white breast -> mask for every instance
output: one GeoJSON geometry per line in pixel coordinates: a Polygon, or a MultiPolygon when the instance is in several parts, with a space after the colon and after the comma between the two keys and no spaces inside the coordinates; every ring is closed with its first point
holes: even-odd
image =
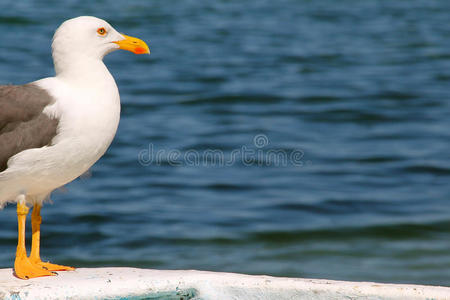
{"type": "Polygon", "coordinates": [[[59,119],[58,134],[53,140],[51,146],[25,151],[16,156],[9,169],[19,177],[22,183],[27,182],[27,194],[37,194],[49,192],[75,179],[88,170],[106,151],[114,138],[120,118],[120,99],[117,87],[114,80],[105,67],[107,73],[97,78],[95,82],[89,78],[73,81],[67,81],[63,78],[53,77],[40,80],[35,83],[46,90],[56,99],[55,103],[45,109],[44,113],[59,119]]]}

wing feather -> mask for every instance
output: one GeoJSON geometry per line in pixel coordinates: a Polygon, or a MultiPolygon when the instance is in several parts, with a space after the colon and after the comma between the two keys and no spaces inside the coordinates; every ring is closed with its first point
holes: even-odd
{"type": "Polygon", "coordinates": [[[0,86],[0,172],[6,170],[8,161],[11,157],[20,152],[29,149],[42,147],[51,144],[52,139],[56,136],[57,132],[58,120],[51,118],[43,112],[45,107],[54,103],[54,99],[44,90],[31,83],[26,85],[16,86],[12,85],[0,86]]]}

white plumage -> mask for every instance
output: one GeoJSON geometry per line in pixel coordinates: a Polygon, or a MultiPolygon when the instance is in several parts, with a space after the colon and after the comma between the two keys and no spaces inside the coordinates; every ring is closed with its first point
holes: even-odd
{"type": "Polygon", "coordinates": [[[88,170],[105,152],[109,146],[114,136],[118,126],[120,115],[120,99],[118,89],[114,80],[102,60],[107,53],[117,50],[119,46],[116,41],[125,40],[124,36],[120,34],[106,22],[94,17],[79,17],[65,22],[59,27],[54,36],[52,46],[52,55],[54,61],[56,76],[39,80],[33,83],[48,92],[56,101],[47,107],[42,112],[53,118],[59,119],[57,134],[53,139],[51,145],[40,148],[28,149],[17,154],[8,161],[8,167],[5,171],[0,173],[0,207],[7,202],[14,202],[20,194],[26,195],[27,201],[41,203],[55,189],[73,180],[88,170]],[[108,32],[107,36],[100,36],[96,32],[97,28],[103,28],[108,32]]]}
{"type": "Polygon", "coordinates": [[[75,268],[42,261],[40,257],[40,241],[41,207],[52,191],[73,180],[88,170],[105,152],[114,138],[120,118],[120,99],[118,89],[114,80],[102,60],[105,55],[117,49],[128,50],[137,54],[150,53],[147,45],[141,40],[118,33],[111,25],[100,19],[92,17],[80,17],[63,22],[54,35],[52,46],[52,53],[56,75],[21,86],[0,86],[0,208],[8,202],[17,202],[18,230],[18,243],[14,268],[16,276],[23,279],[54,275],[54,271],[69,271],[75,268]],[[33,206],[32,219],[32,241],[31,254],[27,255],[25,240],[26,217],[29,211],[29,206],[33,206]]]}

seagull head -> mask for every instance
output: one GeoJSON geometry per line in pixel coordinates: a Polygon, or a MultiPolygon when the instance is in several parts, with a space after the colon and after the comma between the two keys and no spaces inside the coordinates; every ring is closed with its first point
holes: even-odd
{"type": "Polygon", "coordinates": [[[140,39],[122,34],[118,32],[107,22],[99,18],[88,16],[83,16],[70,19],[61,24],[54,34],[52,45],[52,53],[56,68],[58,64],[70,61],[76,62],[82,59],[95,59],[102,60],[105,55],[113,51],[120,49],[130,51],[136,54],[150,54],[149,48],[145,42],[140,39]]]}

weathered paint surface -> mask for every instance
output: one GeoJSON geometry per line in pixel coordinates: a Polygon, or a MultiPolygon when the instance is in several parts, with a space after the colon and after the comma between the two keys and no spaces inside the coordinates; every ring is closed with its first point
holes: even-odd
{"type": "Polygon", "coordinates": [[[417,285],[382,284],[366,282],[349,282],[325,280],[269,277],[270,276],[254,276],[238,274],[209,272],[188,270],[184,271],[138,269],[132,268],[102,268],[90,269],[82,268],[72,272],[60,272],[58,276],[21,280],[14,277],[11,269],[0,269],[0,299],[14,300],[87,299],[127,299],[190,300],[265,299],[282,300],[286,299],[325,300],[352,299],[376,300],[385,299],[428,299],[450,299],[450,287],[421,286],[417,285]]]}

